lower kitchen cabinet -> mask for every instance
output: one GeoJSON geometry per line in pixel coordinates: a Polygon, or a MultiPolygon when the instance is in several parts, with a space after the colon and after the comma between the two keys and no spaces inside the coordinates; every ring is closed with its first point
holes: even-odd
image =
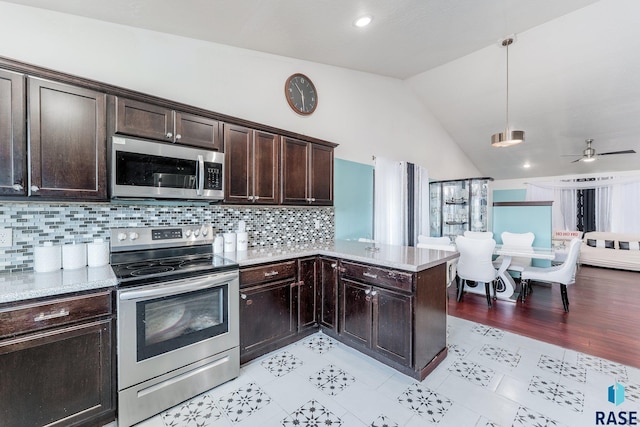
{"type": "Polygon", "coordinates": [[[295,293],[297,289],[296,260],[240,269],[240,344],[241,364],[289,343],[288,338],[295,338],[297,331],[297,319],[295,308],[295,293]]]}
{"type": "Polygon", "coordinates": [[[0,370],[2,377],[0,384],[0,423],[5,427],[44,426],[89,426],[106,424],[115,419],[115,387],[113,363],[114,320],[111,313],[111,295],[107,293],[46,301],[41,304],[30,304],[5,308],[0,308],[0,318],[3,325],[0,332],[6,338],[0,339],[0,370]],[[16,329],[21,324],[24,330],[16,329]]]}
{"type": "Polygon", "coordinates": [[[338,281],[337,277],[338,259],[321,257],[319,259],[318,273],[319,299],[318,304],[319,306],[318,319],[322,329],[332,335],[337,334],[338,328],[338,281]]]}
{"type": "Polygon", "coordinates": [[[298,320],[297,323],[298,327],[297,329],[299,333],[312,328],[317,328],[317,302],[318,298],[317,287],[317,257],[313,257],[298,259],[298,282],[296,287],[297,311],[298,320]]]}

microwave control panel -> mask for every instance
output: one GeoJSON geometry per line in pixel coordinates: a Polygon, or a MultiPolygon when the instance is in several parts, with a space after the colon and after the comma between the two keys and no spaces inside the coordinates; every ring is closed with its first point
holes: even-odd
{"type": "Polygon", "coordinates": [[[222,164],[218,163],[206,163],[205,168],[205,178],[204,189],[213,190],[222,190],[222,164]]]}

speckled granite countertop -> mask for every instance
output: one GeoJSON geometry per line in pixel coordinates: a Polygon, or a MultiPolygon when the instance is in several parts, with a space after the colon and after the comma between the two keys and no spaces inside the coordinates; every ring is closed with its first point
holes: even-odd
{"type": "Polygon", "coordinates": [[[117,286],[117,280],[110,265],[99,267],[88,267],[70,270],[60,270],[52,272],[40,273],[31,271],[19,273],[0,274],[0,303],[4,303],[25,300],[42,297],[95,289],[113,287],[117,286]]]}
{"type": "MultiPolygon", "coordinates": [[[[238,262],[241,267],[302,257],[320,255],[366,263],[413,272],[424,270],[458,257],[459,253],[390,245],[375,245],[376,250],[371,250],[373,244],[354,241],[337,241],[329,244],[312,244],[251,249],[245,252],[239,252],[231,254],[225,253],[224,257],[238,262]]],[[[110,264],[102,267],[88,267],[72,270],[60,270],[48,273],[25,272],[21,273],[0,274],[0,303],[4,303],[87,290],[114,287],[118,284],[110,264]]]]}

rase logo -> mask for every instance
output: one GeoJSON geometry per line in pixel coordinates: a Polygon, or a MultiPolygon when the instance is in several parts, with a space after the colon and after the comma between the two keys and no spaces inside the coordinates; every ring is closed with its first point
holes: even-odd
{"type": "MultiPolygon", "coordinates": [[[[602,411],[596,411],[596,425],[638,425],[638,418],[637,411],[610,411],[606,412],[602,411]]],[[[616,381],[615,383],[608,388],[608,401],[616,406],[621,405],[624,401],[624,386],[616,381]]]]}

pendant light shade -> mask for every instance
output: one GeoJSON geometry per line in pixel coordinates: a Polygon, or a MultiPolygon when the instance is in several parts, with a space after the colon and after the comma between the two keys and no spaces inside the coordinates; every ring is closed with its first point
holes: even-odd
{"type": "Polygon", "coordinates": [[[494,147],[509,147],[524,142],[525,136],[524,131],[518,130],[511,130],[509,126],[509,53],[508,55],[509,47],[514,41],[514,39],[510,37],[502,41],[502,46],[506,47],[506,123],[505,131],[491,135],[491,145],[494,147]]]}

